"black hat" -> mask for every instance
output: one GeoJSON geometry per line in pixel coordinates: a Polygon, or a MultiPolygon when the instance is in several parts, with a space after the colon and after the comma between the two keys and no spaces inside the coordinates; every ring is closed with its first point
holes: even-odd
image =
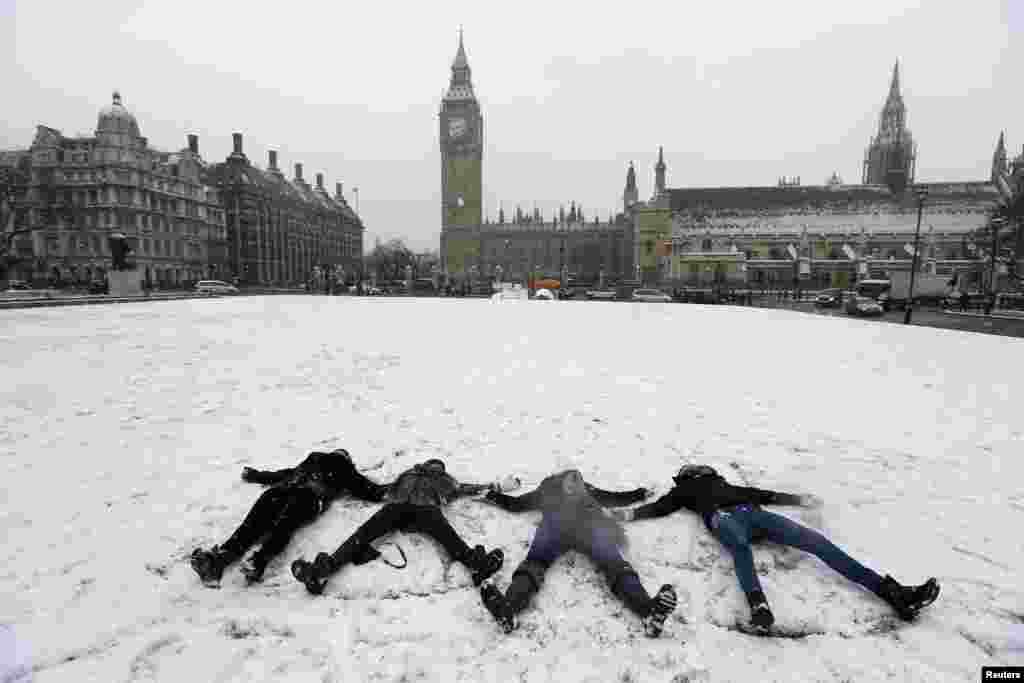
{"type": "Polygon", "coordinates": [[[341,457],[349,462],[352,462],[352,458],[348,451],[342,448],[331,451],[331,455],[335,455],[341,457]]]}
{"type": "Polygon", "coordinates": [[[701,465],[687,464],[682,466],[673,479],[677,484],[689,480],[707,476],[716,477],[720,476],[713,467],[706,465],[701,465]]]}
{"type": "Polygon", "coordinates": [[[436,459],[429,459],[423,462],[422,465],[425,469],[442,473],[443,473],[447,470],[443,461],[435,458],[436,459]]]}

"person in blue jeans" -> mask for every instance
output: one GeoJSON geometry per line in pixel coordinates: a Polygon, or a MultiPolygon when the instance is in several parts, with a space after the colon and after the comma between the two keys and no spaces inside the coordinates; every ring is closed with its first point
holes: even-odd
{"type": "Polygon", "coordinates": [[[671,585],[664,585],[653,598],[648,595],[632,565],[623,558],[619,548],[626,542],[624,531],[603,506],[628,505],[645,499],[649,492],[644,488],[623,492],[608,492],[586,483],[578,470],[568,470],[545,478],[534,491],[515,498],[492,490],[484,498],[510,512],[542,510],[543,516],[526,558],[514,572],[510,586],[505,595],[489,580],[480,589],[484,605],[507,634],[518,627],[517,615],[526,607],[542,585],[546,571],[557,558],[569,550],[576,550],[588,556],[606,576],[613,593],[642,619],[646,635],[656,637],[661,633],[665,619],[676,608],[676,593],[671,585]]]}
{"type": "Polygon", "coordinates": [[[709,531],[727,548],[734,559],[736,572],[751,609],[751,625],[767,630],[775,621],[768,605],[754,567],[751,544],[765,540],[796,548],[815,555],[837,572],[874,593],[891,605],[903,620],[913,620],[922,608],[934,602],[940,590],[935,577],[920,586],[903,586],[887,575],[883,577],[855,560],[821,534],[781,515],[762,509],[761,505],[792,505],[806,507],[820,507],[821,501],[815,497],[731,485],[711,467],[706,465],[684,465],[673,479],[675,487],[656,501],[632,510],[617,510],[612,513],[620,522],[666,516],[684,507],[700,515],[709,531]]]}

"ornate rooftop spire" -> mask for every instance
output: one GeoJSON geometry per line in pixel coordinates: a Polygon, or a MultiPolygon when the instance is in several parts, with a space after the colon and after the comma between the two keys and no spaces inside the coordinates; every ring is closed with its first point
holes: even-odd
{"type": "Polygon", "coordinates": [[[452,67],[453,70],[460,69],[468,69],[469,67],[463,40],[463,30],[460,24],[459,31],[459,42],[456,56],[453,62],[452,67]]]}
{"type": "Polygon", "coordinates": [[[462,26],[459,30],[459,41],[457,53],[451,67],[451,76],[449,88],[445,98],[449,100],[464,99],[474,99],[474,94],[471,79],[471,71],[464,47],[462,26]]]}

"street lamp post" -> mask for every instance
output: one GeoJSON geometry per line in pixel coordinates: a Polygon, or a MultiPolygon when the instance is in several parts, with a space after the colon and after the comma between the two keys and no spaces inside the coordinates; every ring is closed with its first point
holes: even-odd
{"type": "Polygon", "coordinates": [[[991,220],[992,232],[992,242],[990,260],[989,292],[988,301],[986,305],[987,312],[990,314],[994,306],[997,286],[996,259],[998,251],[998,234],[1000,229],[1005,222],[1005,219],[1001,217],[996,217],[991,220]]]}
{"type": "Polygon", "coordinates": [[[904,324],[911,324],[914,302],[914,289],[919,253],[919,241],[921,222],[924,202],[927,196],[927,188],[919,185],[915,187],[914,191],[918,201],[918,210],[917,221],[914,244],[914,251],[912,259],[910,285],[907,300],[904,320],[904,324]]]}

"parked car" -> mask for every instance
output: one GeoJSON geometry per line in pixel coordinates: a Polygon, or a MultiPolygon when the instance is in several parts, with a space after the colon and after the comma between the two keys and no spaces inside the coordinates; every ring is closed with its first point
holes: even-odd
{"type": "Polygon", "coordinates": [[[239,294],[239,289],[235,286],[222,281],[214,280],[207,280],[203,281],[199,281],[194,288],[197,293],[208,294],[239,294]]]}
{"type": "Polygon", "coordinates": [[[563,288],[558,291],[558,299],[570,299],[575,298],[576,294],[575,290],[567,288],[563,288]]]}
{"type": "Polygon", "coordinates": [[[821,291],[816,297],[814,302],[815,306],[828,308],[833,307],[838,307],[843,296],[842,289],[834,288],[821,291]]]}
{"type": "Polygon", "coordinates": [[[109,285],[106,281],[98,280],[94,280],[88,286],[88,293],[93,294],[109,294],[109,285]]]}
{"type": "Polygon", "coordinates": [[[545,288],[541,288],[536,290],[534,297],[535,300],[544,301],[556,301],[554,294],[549,290],[545,288]]]}
{"type": "Polygon", "coordinates": [[[588,300],[613,300],[617,298],[617,294],[616,290],[600,289],[586,291],[585,295],[588,300]]]}
{"type": "Polygon", "coordinates": [[[31,284],[25,281],[19,280],[12,280],[8,282],[7,291],[24,291],[31,290],[32,288],[31,284]]]}
{"type": "Polygon", "coordinates": [[[672,301],[671,297],[663,292],[655,289],[635,289],[632,295],[632,299],[635,301],[652,302],[663,302],[667,303],[672,301]]]}
{"type": "Polygon", "coordinates": [[[876,301],[870,298],[862,296],[851,296],[847,302],[845,308],[847,314],[857,316],[879,316],[883,315],[883,307],[876,301]]]}

